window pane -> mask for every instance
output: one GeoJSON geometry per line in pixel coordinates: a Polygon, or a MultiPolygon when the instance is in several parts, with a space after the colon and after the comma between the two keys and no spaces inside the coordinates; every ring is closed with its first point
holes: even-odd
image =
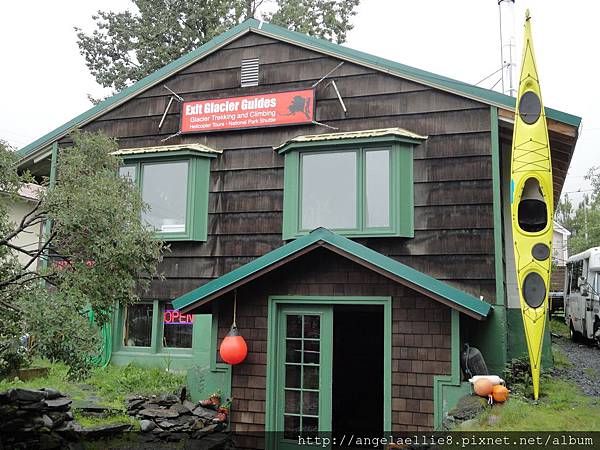
{"type": "Polygon", "coordinates": [[[136,166],[131,165],[129,166],[121,166],[119,169],[119,176],[120,176],[127,179],[132,182],[135,182],[136,178],[136,166]]]}
{"type": "Polygon", "coordinates": [[[356,190],[356,152],[340,152],[336,153],[306,154],[302,155],[302,199],[301,228],[311,230],[320,226],[333,229],[350,228],[356,228],[356,190]]]}
{"type": "Polygon", "coordinates": [[[186,220],[188,162],[177,162],[175,163],[147,164],[143,166],[143,181],[142,192],[143,200],[149,204],[150,210],[143,215],[143,219],[151,226],[158,231],[165,232],[184,232],[186,220]]]}
{"type": "Polygon", "coordinates": [[[163,312],[163,347],[180,348],[192,348],[193,314],[185,314],[173,309],[172,303],[166,303],[163,312]]]}
{"type": "Polygon", "coordinates": [[[390,188],[389,150],[388,150],[366,151],[366,219],[367,227],[387,227],[391,224],[389,220],[390,188]]]}
{"type": "Polygon", "coordinates": [[[153,308],[153,304],[135,304],[127,307],[124,334],[124,346],[147,347],[151,347],[151,342],[152,324],[153,308]]]}

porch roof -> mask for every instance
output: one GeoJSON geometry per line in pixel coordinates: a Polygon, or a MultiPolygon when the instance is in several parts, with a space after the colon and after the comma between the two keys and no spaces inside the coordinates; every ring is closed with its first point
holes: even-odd
{"type": "Polygon", "coordinates": [[[488,316],[492,308],[490,304],[369,248],[324,228],[317,228],[308,234],[292,241],[254,260],[173,300],[173,307],[186,313],[192,311],[234,289],[241,286],[286,263],[319,247],[326,248],[357,263],[463,313],[480,320],[488,316]]]}

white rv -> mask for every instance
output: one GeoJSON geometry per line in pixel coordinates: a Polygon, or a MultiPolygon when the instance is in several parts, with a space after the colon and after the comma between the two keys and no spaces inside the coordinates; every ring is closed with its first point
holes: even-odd
{"type": "Polygon", "coordinates": [[[594,340],[600,344],[600,301],[598,293],[600,289],[600,247],[594,247],[569,258],[567,262],[564,291],[565,295],[565,320],[570,329],[572,339],[576,340],[581,337],[594,340]]]}

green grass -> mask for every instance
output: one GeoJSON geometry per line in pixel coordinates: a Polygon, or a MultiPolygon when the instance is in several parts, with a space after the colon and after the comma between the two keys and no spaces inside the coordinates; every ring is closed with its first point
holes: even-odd
{"type": "Polygon", "coordinates": [[[0,380],[0,392],[13,387],[19,387],[35,389],[46,387],[54,388],[74,400],[84,400],[90,396],[101,397],[100,405],[116,410],[116,414],[103,418],[88,418],[75,413],[81,419],[80,423],[92,425],[115,423],[138,423],[126,415],[125,398],[132,395],[146,395],[168,393],[173,393],[181,386],[185,384],[185,375],[181,373],[169,372],[159,368],[146,368],[130,365],[121,367],[110,365],[105,368],[96,368],[88,378],[79,382],[71,382],[67,380],[67,366],[61,363],[53,363],[43,360],[34,361],[34,366],[49,366],[50,370],[48,377],[36,379],[24,382],[17,379],[9,380],[0,380]]]}
{"type": "Polygon", "coordinates": [[[511,396],[505,404],[497,404],[487,410],[472,423],[467,426],[458,428],[462,431],[586,431],[600,429],[600,407],[593,398],[585,396],[578,387],[563,380],[554,378],[542,379],[540,399],[536,402],[519,396],[511,396]],[[491,415],[497,416],[499,420],[491,427],[488,422],[491,415]]]}
{"type": "Polygon", "coordinates": [[[558,368],[568,368],[573,366],[573,365],[563,351],[558,348],[555,346],[552,347],[552,352],[555,366],[558,368]]]}
{"type": "Polygon", "coordinates": [[[140,429],[139,421],[129,416],[125,413],[121,413],[107,416],[102,418],[94,417],[88,417],[83,415],[76,411],[74,414],[74,418],[81,426],[86,427],[92,427],[100,425],[119,424],[128,424],[132,425],[134,431],[140,429]]]}
{"type": "Polygon", "coordinates": [[[569,328],[563,320],[557,319],[555,318],[550,321],[550,329],[552,333],[559,335],[563,337],[568,338],[570,337],[569,328]]]}

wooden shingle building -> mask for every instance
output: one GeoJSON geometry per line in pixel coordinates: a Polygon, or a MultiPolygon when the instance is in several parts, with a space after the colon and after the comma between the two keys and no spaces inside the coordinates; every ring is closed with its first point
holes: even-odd
{"type": "MultiPolygon", "coordinates": [[[[167,279],[154,282],[143,303],[114,313],[113,363],[163,364],[167,357],[172,367],[187,369],[192,386],[201,372],[205,391],[218,387],[234,397],[230,427],[246,436],[244,447],[264,448],[263,431],[283,431],[276,448],[284,448],[299,431],[324,430],[431,430],[439,426],[446,411],[465,390],[458,357],[463,342],[480,349],[491,371],[499,374],[508,358],[525,350],[513,267],[508,183],[514,98],[250,19],[98,105],[21,150],[21,166],[39,174],[49,173],[52,152],[69,144],[70,130],[102,131],[118,139],[124,174],[137,183],[151,209],[146,219],[172,247],[160,267],[167,279]],[[233,321],[234,301],[238,328],[250,350],[244,363],[229,367],[218,358],[218,347],[233,321]]],[[[580,118],[546,107],[552,150],[555,198],[559,198],[578,135],[580,118]]]]}

